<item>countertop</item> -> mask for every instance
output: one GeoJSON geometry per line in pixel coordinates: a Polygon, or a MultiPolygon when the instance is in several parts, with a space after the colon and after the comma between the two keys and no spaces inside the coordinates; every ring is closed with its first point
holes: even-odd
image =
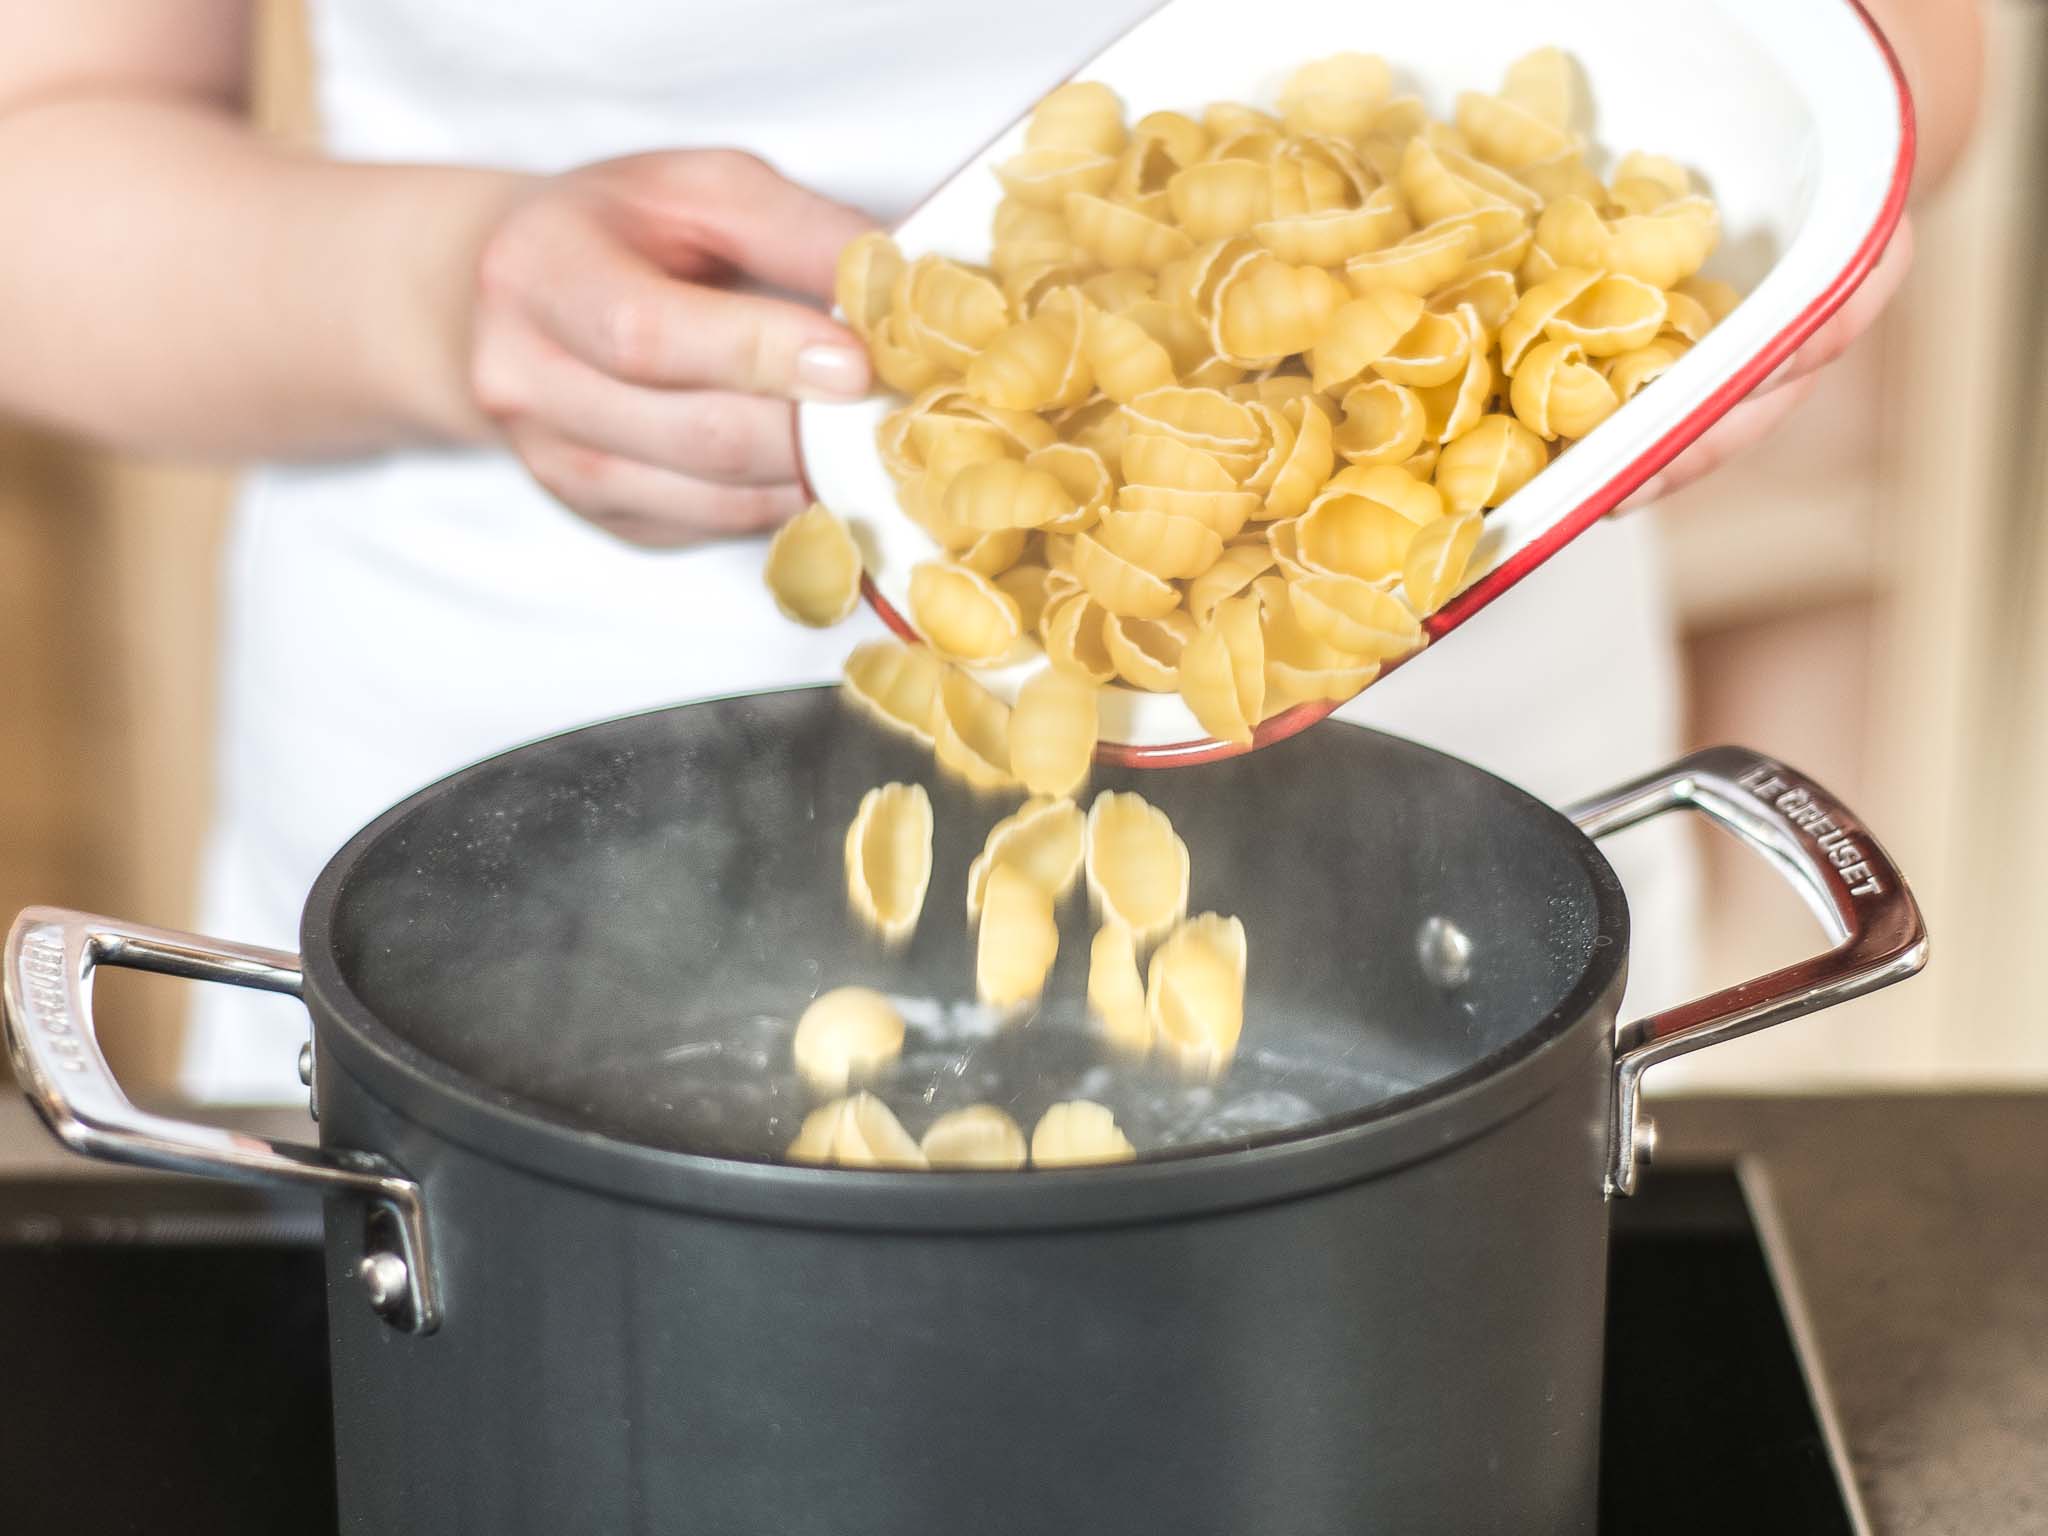
{"type": "MultiPolygon", "coordinates": [[[[1664,1165],[1754,1155],[1765,1168],[1856,1475],[1879,1536],[2037,1536],[2048,1531],[2048,1094],[1916,1094],[1829,1098],[1694,1098],[1653,1100],[1664,1165]]],[[[85,1166],[55,1146],[17,1096],[0,1090],[0,1176],[50,1175],[85,1166]]],[[[305,1135],[303,1116],[268,1114],[239,1121],[281,1135],[305,1135]]]]}

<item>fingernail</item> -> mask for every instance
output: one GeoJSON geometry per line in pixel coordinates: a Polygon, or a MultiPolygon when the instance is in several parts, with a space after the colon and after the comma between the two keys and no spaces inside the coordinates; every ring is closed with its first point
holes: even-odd
{"type": "Polygon", "coordinates": [[[862,352],[845,346],[817,344],[800,349],[795,361],[796,393],[800,399],[856,400],[867,392],[869,381],[869,363],[862,352]]]}

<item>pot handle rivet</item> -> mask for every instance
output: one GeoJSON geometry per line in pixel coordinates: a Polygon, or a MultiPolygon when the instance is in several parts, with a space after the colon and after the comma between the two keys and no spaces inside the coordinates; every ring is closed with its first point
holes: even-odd
{"type": "Polygon", "coordinates": [[[404,1260],[395,1253],[384,1252],[368,1255],[357,1265],[357,1274],[372,1308],[382,1317],[401,1311],[409,1304],[410,1276],[404,1260]]]}
{"type": "Polygon", "coordinates": [[[1636,1164],[1640,1166],[1651,1164],[1654,1160],[1658,1141],[1658,1133],[1654,1120],[1646,1114],[1639,1114],[1633,1130],[1634,1152],[1636,1164]]]}

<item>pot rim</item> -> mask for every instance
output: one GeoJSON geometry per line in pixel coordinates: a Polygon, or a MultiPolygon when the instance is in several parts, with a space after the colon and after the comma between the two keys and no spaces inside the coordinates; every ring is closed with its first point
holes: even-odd
{"type": "MultiPolygon", "coordinates": [[[[436,1059],[384,1024],[349,985],[334,954],[334,918],[354,870],[368,850],[416,810],[449,795],[506,758],[572,735],[690,706],[683,703],[561,731],[487,757],[413,793],[365,825],[331,858],[311,888],[300,922],[305,998],[315,1031],[321,1080],[338,1067],[377,1100],[423,1130],[543,1178],[634,1202],[793,1225],[894,1230],[1014,1230],[1126,1224],[1266,1203],[1361,1179],[1449,1150],[1524,1111],[1593,1053],[1606,1073],[1626,970],[1629,918],[1619,880],[1594,843],[1558,811],[1510,784],[1509,793],[1564,833],[1593,890],[1595,920],[1591,954],[1575,984],[1544,1017],[1487,1056],[1431,1083],[1306,1127],[1154,1154],[1130,1163],[1051,1170],[863,1170],[820,1168],[661,1149],[594,1133],[546,1105],[485,1084],[436,1059]]],[[[1461,772],[1487,772],[1442,752],[1434,754],[1461,772]]]]}

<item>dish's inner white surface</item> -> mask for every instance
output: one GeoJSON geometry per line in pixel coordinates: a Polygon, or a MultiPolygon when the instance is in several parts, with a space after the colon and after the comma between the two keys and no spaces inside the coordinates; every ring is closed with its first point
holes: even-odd
{"type": "MultiPolygon", "coordinates": [[[[1546,43],[1566,48],[1582,69],[1590,163],[1598,170],[1632,149],[1670,155],[1690,167],[1721,207],[1724,236],[1706,271],[1745,290],[1745,303],[1669,371],[1493,513],[1465,585],[1468,591],[1657,445],[1836,281],[1879,215],[1896,163],[1900,134],[1895,89],[1881,52],[1846,0],[1587,0],[1541,8],[1499,0],[1466,0],[1457,6],[1377,5],[1351,0],[1269,0],[1253,9],[1225,0],[1175,0],[1076,73],[1115,88],[1132,117],[1158,109],[1196,110],[1218,98],[1269,106],[1287,75],[1307,60],[1347,48],[1380,53],[1395,67],[1397,89],[1420,95],[1437,116],[1449,118],[1459,90],[1493,90],[1511,60],[1546,43]]],[[[806,469],[818,498],[857,525],[878,591],[906,617],[909,568],[934,554],[932,541],[902,514],[874,446],[874,428],[901,397],[884,396],[851,405],[804,405],[799,418],[806,469]]],[[[989,167],[1022,147],[1021,121],[969,163],[897,230],[903,249],[984,262],[1000,188],[989,167]]],[[[1145,745],[1201,739],[1205,734],[1177,697],[1113,687],[1103,699],[1103,739],[1145,745]]],[[[977,674],[998,695],[1009,699],[1043,660],[977,674]]]]}

